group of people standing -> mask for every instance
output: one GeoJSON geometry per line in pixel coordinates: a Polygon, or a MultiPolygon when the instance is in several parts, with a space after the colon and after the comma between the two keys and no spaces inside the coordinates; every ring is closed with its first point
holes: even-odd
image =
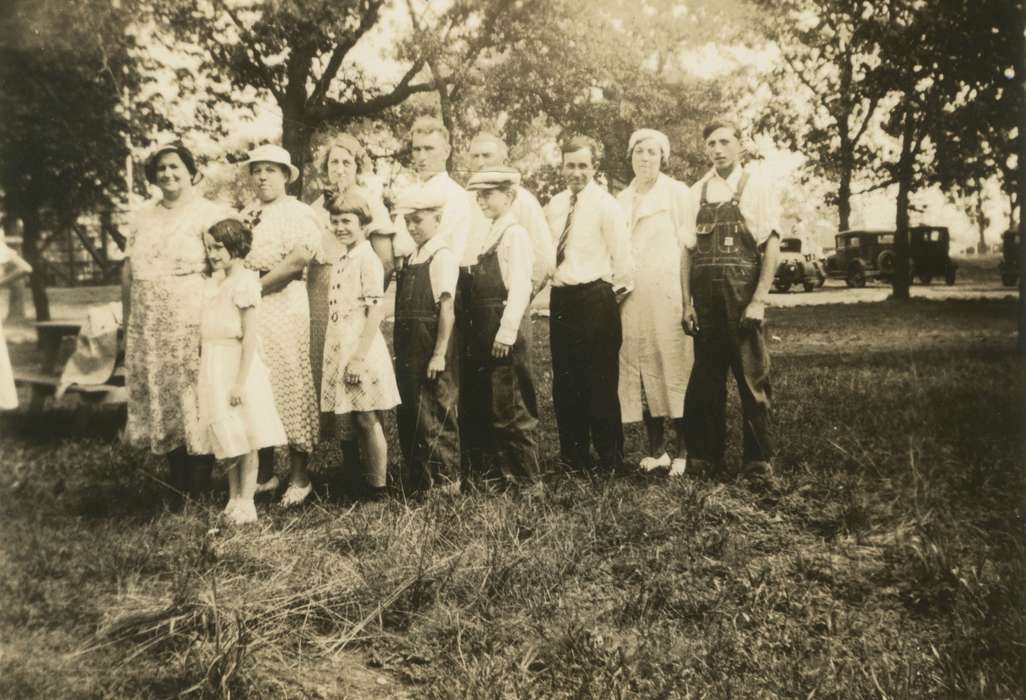
{"type": "Polygon", "coordinates": [[[451,140],[442,122],[425,116],[414,123],[409,141],[417,181],[398,195],[391,215],[381,199],[361,183],[371,164],[360,141],[346,134],[329,142],[319,166],[331,186],[310,206],[287,194],[287,186],[300,176],[287,151],[271,144],[254,148],[244,164],[258,197],[241,212],[231,212],[198,194],[195,158],[179,141],[156,148],[146,163],[146,175],[162,195],[137,213],[130,231],[123,279],[129,403],[126,439],[168,457],[172,486],[183,494],[205,490],[214,458],[229,464],[229,516],[238,523],[255,521],[254,493],[278,488],[273,448],[287,446],[290,473],[282,504],[299,505],[310,495],[309,457],[320,438],[338,435],[351,485],[373,498],[385,493],[388,461],[382,414],[395,408],[403,463],[399,483],[407,493],[436,489],[455,493],[467,479],[494,478],[538,488],[538,398],[532,370],[530,303],[549,284],[553,398],[562,464],[573,470],[617,470],[623,466],[623,423],[644,421],[649,446],[640,468],[717,473],[724,458],[726,368],[735,373],[743,407],[745,472],[770,475],[768,356],[761,322],[780,244],[775,207],[767,182],[741,167],[738,129],[727,121],[711,123],[702,133],[713,167],[692,189],[664,174],[671,148],[664,134],[644,128],[631,135],[628,153],[636,178],[615,198],[595,181],[600,146],[588,137],[573,137],[561,147],[565,188],[544,207],[521,185],[519,172],[507,165],[507,146],[490,132],[476,135],[469,148],[473,172],[463,187],[446,172],[451,140]],[[385,290],[396,279],[392,357],[381,331],[385,290]]]}

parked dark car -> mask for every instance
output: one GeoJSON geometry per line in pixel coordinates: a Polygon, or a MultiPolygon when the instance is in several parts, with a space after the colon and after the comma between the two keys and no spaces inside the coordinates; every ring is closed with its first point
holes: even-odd
{"type": "Polygon", "coordinates": [[[803,252],[803,244],[800,238],[789,237],[781,240],[780,247],[780,258],[774,280],[774,286],[777,291],[786,292],[790,289],[792,285],[799,284],[808,292],[824,284],[826,277],[814,253],[803,252]]]}
{"type": "Polygon", "coordinates": [[[922,284],[929,284],[934,277],[943,277],[947,285],[955,285],[957,266],[949,257],[950,236],[947,227],[925,226],[916,226],[909,229],[910,258],[912,272],[922,284]]]}
{"type": "Polygon", "coordinates": [[[1002,259],[999,266],[1002,282],[1005,286],[1017,286],[1019,278],[1019,250],[1021,242],[1019,230],[1009,229],[1002,234],[1002,259]]]}
{"type": "MultiPolygon", "coordinates": [[[[864,287],[867,280],[876,279],[886,283],[891,283],[897,267],[897,259],[894,247],[896,233],[892,230],[852,230],[836,234],[836,252],[827,259],[826,272],[831,277],[844,279],[850,287],[864,287]]],[[[954,284],[957,267],[949,256],[949,232],[945,227],[916,226],[909,229],[910,275],[918,278],[923,284],[929,284],[935,276],[942,276],[949,285],[954,284]]]]}

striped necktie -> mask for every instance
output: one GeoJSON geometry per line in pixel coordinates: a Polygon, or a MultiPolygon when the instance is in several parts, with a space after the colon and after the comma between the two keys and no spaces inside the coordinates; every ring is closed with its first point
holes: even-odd
{"type": "Polygon", "coordinates": [[[557,268],[562,263],[565,258],[565,251],[569,234],[573,224],[573,220],[577,201],[577,193],[571,191],[570,202],[570,208],[560,237],[557,245],[556,258],[556,264],[557,268]]]}

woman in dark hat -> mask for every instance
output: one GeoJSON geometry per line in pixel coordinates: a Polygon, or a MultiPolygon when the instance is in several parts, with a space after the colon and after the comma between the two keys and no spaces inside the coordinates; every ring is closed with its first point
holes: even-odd
{"type": "Polygon", "coordinates": [[[146,179],[162,193],[134,213],[128,230],[125,261],[122,274],[128,398],[128,416],[125,438],[128,443],[168,457],[172,486],[184,493],[195,494],[205,489],[209,474],[209,460],[189,457],[191,408],[189,401],[198,376],[200,349],[199,324],[206,257],[202,239],[204,231],[223,216],[226,209],[202,197],[194,186],[199,174],[193,154],[179,141],[158,146],[145,162],[146,179]]]}

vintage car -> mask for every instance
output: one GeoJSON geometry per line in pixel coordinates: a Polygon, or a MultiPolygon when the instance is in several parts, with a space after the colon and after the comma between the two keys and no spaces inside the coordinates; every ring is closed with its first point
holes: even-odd
{"type": "Polygon", "coordinates": [[[950,236],[947,227],[927,226],[910,226],[909,237],[911,271],[922,284],[929,284],[934,277],[943,277],[947,285],[955,285],[957,266],[950,258],[949,253],[950,236]]]}
{"type": "MultiPolygon", "coordinates": [[[[836,252],[827,260],[826,271],[830,277],[843,278],[850,287],[864,287],[867,280],[876,279],[888,283],[892,281],[897,267],[897,257],[895,251],[895,232],[891,230],[852,230],[836,234],[836,252]]],[[[949,285],[954,284],[957,267],[948,256],[949,234],[945,227],[916,226],[909,229],[910,278],[917,277],[923,284],[929,284],[935,276],[943,276],[949,285]]]]}
{"type": "Polygon", "coordinates": [[[999,266],[1002,282],[1005,286],[1017,286],[1019,278],[1019,248],[1021,243],[1019,231],[1013,229],[1009,229],[1002,234],[1002,259],[999,266]]]}
{"type": "Polygon", "coordinates": [[[787,292],[794,284],[801,284],[806,292],[823,285],[826,277],[814,253],[802,251],[803,244],[800,238],[789,237],[781,240],[780,247],[780,257],[774,280],[774,288],[780,292],[787,292]]]}

